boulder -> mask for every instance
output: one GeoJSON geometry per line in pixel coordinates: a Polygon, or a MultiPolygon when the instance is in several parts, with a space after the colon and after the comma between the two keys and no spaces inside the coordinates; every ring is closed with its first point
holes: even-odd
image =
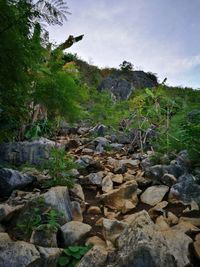
{"type": "Polygon", "coordinates": [[[200,202],[200,185],[198,184],[197,183],[195,178],[193,175],[186,173],[185,174],[179,177],[176,184],[173,185],[170,191],[169,196],[169,201],[173,203],[180,202],[184,203],[185,204],[189,204],[193,201],[200,202]]]}
{"type": "Polygon", "coordinates": [[[2,168],[1,170],[0,168],[0,195],[3,197],[9,196],[12,192],[13,190],[17,189],[21,189],[30,184],[35,180],[36,180],[34,177],[26,174],[23,174],[16,170],[6,168],[2,168]]]}
{"type": "Polygon", "coordinates": [[[49,225],[45,224],[43,224],[33,231],[30,239],[30,243],[31,243],[38,246],[47,247],[57,247],[57,235],[56,237],[57,232],[49,228],[49,225]]]}
{"type": "Polygon", "coordinates": [[[5,143],[5,142],[0,145],[0,163],[4,163],[4,162],[16,165],[28,163],[30,164],[39,165],[49,158],[49,153],[51,149],[51,148],[56,146],[55,142],[42,137],[41,138],[36,140],[30,141],[17,142],[9,143],[5,143]]]}
{"type": "Polygon", "coordinates": [[[58,234],[59,242],[61,245],[61,247],[65,247],[70,246],[79,245],[83,244],[85,240],[90,232],[92,228],[90,225],[82,223],[82,222],[75,221],[71,221],[62,226],[58,234]]]}
{"type": "Polygon", "coordinates": [[[69,196],[68,188],[64,186],[59,186],[51,188],[48,192],[47,192],[40,196],[44,199],[45,206],[46,205],[55,209],[63,214],[63,220],[66,222],[71,221],[73,218],[72,205],[69,196]]]}
{"type": "Polygon", "coordinates": [[[23,208],[24,205],[11,206],[8,204],[6,203],[2,203],[4,204],[0,204],[0,222],[3,221],[7,221],[11,219],[16,212],[23,208]]]}
{"type": "Polygon", "coordinates": [[[134,181],[129,181],[123,184],[117,189],[112,190],[107,193],[103,194],[100,196],[100,200],[107,206],[113,209],[116,209],[125,213],[137,206],[138,201],[137,194],[137,183],[134,181]]]}
{"type": "Polygon", "coordinates": [[[11,267],[21,267],[34,266],[43,267],[41,260],[41,257],[39,252],[33,244],[28,243],[21,241],[19,241],[15,242],[11,240],[7,233],[0,233],[0,266],[11,267]]]}
{"type": "Polygon", "coordinates": [[[113,182],[109,175],[108,175],[104,177],[102,181],[102,191],[104,192],[108,192],[112,190],[113,188],[113,182]]]}
{"type": "Polygon", "coordinates": [[[169,229],[168,231],[163,231],[162,233],[167,243],[169,249],[168,250],[169,254],[173,255],[176,261],[176,266],[179,267],[185,267],[190,265],[190,261],[189,256],[190,256],[189,247],[191,243],[192,245],[192,239],[184,233],[183,232],[169,229]]]}
{"type": "MultiPolygon", "coordinates": [[[[39,251],[41,258],[41,263],[42,261],[41,267],[54,267],[57,266],[57,262],[58,258],[61,254],[62,253],[62,249],[58,248],[49,248],[37,246],[37,250],[39,251]]],[[[36,265],[36,266],[35,265],[33,267],[39,267],[41,266],[36,265]]]]}
{"type": "Polygon", "coordinates": [[[115,241],[117,238],[127,226],[127,224],[123,222],[121,222],[117,220],[115,220],[103,219],[103,234],[104,238],[106,241],[108,240],[115,244],[115,241]]]}
{"type": "Polygon", "coordinates": [[[107,267],[142,267],[140,266],[149,267],[177,267],[175,259],[173,255],[170,251],[165,239],[162,234],[154,224],[146,211],[144,211],[134,214],[134,218],[121,234],[116,240],[117,250],[115,254],[116,256],[111,262],[104,266],[107,267]]]}
{"type": "Polygon", "coordinates": [[[91,249],[86,253],[86,254],[81,260],[77,266],[78,267],[105,267],[105,263],[107,258],[108,253],[104,247],[98,245],[97,247],[96,245],[91,249]]]}
{"type": "Polygon", "coordinates": [[[80,184],[85,185],[95,185],[100,186],[102,185],[102,181],[103,177],[104,176],[102,172],[98,172],[96,173],[91,173],[88,175],[82,178],[79,177],[79,180],[80,184]]]}
{"type": "Polygon", "coordinates": [[[157,204],[162,201],[162,200],[165,195],[169,190],[169,187],[164,185],[159,185],[157,186],[152,186],[147,188],[141,196],[141,200],[142,202],[147,204],[153,206],[157,204]]]}

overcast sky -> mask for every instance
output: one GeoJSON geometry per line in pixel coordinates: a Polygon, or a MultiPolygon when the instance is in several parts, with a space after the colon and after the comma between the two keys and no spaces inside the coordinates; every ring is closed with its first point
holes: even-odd
{"type": "Polygon", "coordinates": [[[124,60],[134,63],[135,69],[156,72],[161,82],[166,76],[168,85],[175,85],[188,86],[196,88],[200,88],[200,0],[97,0],[67,0],[69,10],[72,14],[68,17],[68,21],[61,27],[50,27],[50,41],[54,40],[58,43],[65,41],[70,34],[76,36],[84,33],[84,39],[66,51],[76,53],[84,60],[100,67],[118,67],[120,63],[124,60]]]}

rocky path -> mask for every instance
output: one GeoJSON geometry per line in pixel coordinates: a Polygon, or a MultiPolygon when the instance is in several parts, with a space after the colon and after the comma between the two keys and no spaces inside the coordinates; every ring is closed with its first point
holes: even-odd
{"type": "Polygon", "coordinates": [[[3,197],[5,192],[6,199],[0,205],[0,266],[18,267],[35,266],[52,267],[56,266],[56,260],[64,248],[70,245],[94,244],[93,248],[83,257],[78,266],[83,267],[112,267],[139,266],[150,267],[168,267],[200,266],[200,219],[199,206],[200,188],[193,179],[187,164],[187,156],[185,152],[180,153],[177,158],[165,165],[152,166],[149,160],[151,150],[145,154],[131,152],[132,146],[130,142],[116,136],[94,137],[85,129],[80,129],[77,133],[58,137],[56,143],[63,147],[74,157],[81,168],[74,171],[76,178],[76,185],[70,190],[64,186],[58,186],[43,190],[38,186],[45,177],[36,175],[35,181],[29,179],[34,175],[19,173],[13,170],[2,169],[0,176],[5,178],[0,183],[0,190],[3,197]],[[45,220],[49,222],[48,217],[52,209],[63,213],[59,218],[59,230],[51,228],[49,234],[44,236],[45,220]],[[30,216],[35,225],[34,229],[27,229],[26,219],[30,216]],[[43,227],[38,226],[42,222],[43,227]],[[16,181],[11,183],[12,179],[16,181]],[[31,186],[27,184],[35,184],[31,186]]]}

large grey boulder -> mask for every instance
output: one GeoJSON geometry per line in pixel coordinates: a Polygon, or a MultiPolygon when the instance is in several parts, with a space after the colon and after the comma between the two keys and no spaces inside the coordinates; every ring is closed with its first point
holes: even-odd
{"type": "Polygon", "coordinates": [[[73,218],[72,205],[70,200],[68,188],[65,186],[58,186],[52,188],[47,192],[40,197],[44,198],[44,203],[48,206],[57,210],[57,211],[62,213],[64,221],[67,222],[72,220],[73,218]]]}
{"type": "Polygon", "coordinates": [[[21,241],[19,241],[15,242],[11,240],[7,233],[0,233],[0,266],[11,267],[22,267],[35,266],[42,267],[40,259],[40,254],[39,252],[34,245],[21,241]]]}
{"type": "Polygon", "coordinates": [[[200,186],[197,182],[194,176],[190,174],[186,173],[185,174],[179,177],[176,184],[173,185],[171,189],[169,194],[169,198],[170,202],[176,203],[177,202],[182,202],[186,204],[188,204],[192,202],[192,200],[196,201],[198,204],[200,201],[200,186]]]}
{"type": "Polygon", "coordinates": [[[15,142],[9,143],[3,142],[0,146],[0,163],[7,163],[14,164],[18,165],[27,163],[36,165],[41,164],[47,159],[49,158],[49,153],[52,147],[53,147],[57,144],[53,141],[49,140],[45,138],[41,138],[36,140],[31,141],[15,142]]]}
{"type": "Polygon", "coordinates": [[[156,87],[158,84],[155,76],[150,74],[143,71],[131,71],[127,73],[123,73],[119,71],[115,72],[117,73],[114,73],[103,80],[99,86],[98,89],[100,91],[108,90],[109,91],[118,99],[128,99],[132,92],[132,91],[136,89],[156,87]]]}
{"type": "Polygon", "coordinates": [[[135,214],[134,219],[130,224],[122,233],[117,240],[117,245],[116,258],[109,264],[104,266],[111,267],[176,267],[177,265],[174,256],[170,252],[165,239],[162,234],[154,224],[146,211],[143,211],[135,214]]]}
{"type": "Polygon", "coordinates": [[[13,190],[17,189],[21,189],[28,185],[32,183],[35,179],[34,177],[26,174],[23,174],[16,170],[6,168],[2,168],[1,170],[0,168],[0,194],[2,197],[7,196],[9,196],[12,192],[13,190]]]}
{"type": "Polygon", "coordinates": [[[59,233],[59,239],[61,240],[60,242],[62,247],[72,246],[75,245],[79,245],[83,244],[85,240],[92,228],[90,225],[75,221],[71,221],[62,226],[59,233]]]}

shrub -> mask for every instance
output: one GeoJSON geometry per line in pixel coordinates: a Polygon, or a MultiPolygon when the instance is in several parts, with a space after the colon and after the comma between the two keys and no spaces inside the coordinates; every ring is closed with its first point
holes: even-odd
{"type": "Polygon", "coordinates": [[[83,256],[91,249],[91,246],[89,245],[87,246],[82,247],[80,246],[69,246],[68,248],[64,249],[62,254],[59,258],[58,261],[58,265],[62,267],[75,267],[83,256]]]}

